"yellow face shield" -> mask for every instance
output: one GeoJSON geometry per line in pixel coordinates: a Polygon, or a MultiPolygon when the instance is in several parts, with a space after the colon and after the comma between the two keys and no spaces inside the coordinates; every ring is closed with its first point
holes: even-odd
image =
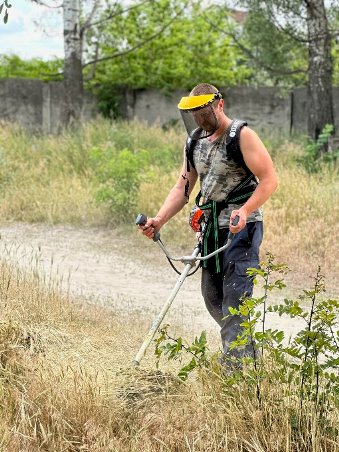
{"type": "Polygon", "coordinates": [[[196,140],[206,138],[212,135],[219,127],[218,121],[212,105],[214,101],[222,99],[221,93],[217,92],[217,93],[194,96],[182,97],[178,105],[185,127],[190,138],[196,140]]]}

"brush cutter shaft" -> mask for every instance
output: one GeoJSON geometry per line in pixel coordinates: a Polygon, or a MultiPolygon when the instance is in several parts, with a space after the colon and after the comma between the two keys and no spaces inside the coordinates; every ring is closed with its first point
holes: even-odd
{"type": "MultiPolygon", "coordinates": [[[[180,275],[169,297],[166,301],[159,314],[153,321],[149,331],[145,338],[143,343],[133,361],[133,365],[139,365],[141,360],[150,344],[173,301],[187,276],[197,260],[206,260],[218,253],[226,249],[230,245],[234,235],[234,234],[229,231],[227,243],[222,247],[203,257],[198,257],[200,250],[200,246],[199,244],[195,247],[191,256],[173,257],[170,256],[166,248],[160,239],[160,235],[157,231],[156,236],[153,240],[158,242],[159,245],[169,260],[184,262],[185,265],[184,269],[180,275]]],[[[139,214],[136,220],[136,225],[141,225],[146,224],[147,218],[144,214],[139,214]]],[[[237,215],[231,224],[236,225],[240,219],[237,215]]]]}
{"type": "Polygon", "coordinates": [[[193,258],[192,263],[187,263],[183,271],[180,275],[170,295],[157,317],[153,321],[149,331],[143,343],[133,361],[134,365],[139,365],[139,364],[152,340],[171,305],[174,299],[182,285],[187,275],[193,266],[194,265],[193,261],[197,256],[200,251],[199,247],[196,247],[193,252],[192,257],[193,258]]]}
{"type": "Polygon", "coordinates": [[[179,261],[185,263],[185,264],[191,261],[193,262],[206,260],[223,251],[229,246],[233,238],[234,234],[230,232],[228,236],[227,243],[213,252],[203,257],[198,257],[196,253],[191,256],[187,256],[175,257],[171,256],[165,246],[162,242],[158,241],[158,244],[168,259],[172,260],[173,261],[179,261]]]}
{"type": "MultiPolygon", "coordinates": [[[[197,257],[196,260],[202,261],[206,260],[223,251],[227,248],[228,248],[231,243],[233,237],[231,237],[231,239],[229,235],[228,238],[227,243],[223,246],[219,248],[213,252],[203,257],[197,257]]],[[[233,236],[233,234],[231,235],[233,236]]]]}

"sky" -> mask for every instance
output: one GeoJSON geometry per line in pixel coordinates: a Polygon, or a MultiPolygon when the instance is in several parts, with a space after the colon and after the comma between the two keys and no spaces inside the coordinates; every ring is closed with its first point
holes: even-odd
{"type": "Polygon", "coordinates": [[[30,0],[10,0],[12,6],[9,10],[9,19],[7,24],[3,24],[2,15],[0,23],[0,54],[14,54],[18,55],[23,59],[28,59],[36,57],[46,60],[51,59],[55,57],[62,58],[64,54],[63,45],[63,35],[61,9],[52,9],[38,5],[30,0]]]}

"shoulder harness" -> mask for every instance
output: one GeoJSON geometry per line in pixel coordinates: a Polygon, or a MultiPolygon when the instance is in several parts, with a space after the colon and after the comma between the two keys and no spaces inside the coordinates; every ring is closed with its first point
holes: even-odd
{"type": "MultiPolygon", "coordinates": [[[[220,202],[210,201],[200,205],[202,195],[200,191],[196,198],[196,205],[202,210],[211,210],[210,214],[208,218],[203,239],[202,254],[203,256],[208,254],[219,248],[218,219],[220,212],[230,204],[242,205],[248,200],[253,193],[257,184],[256,178],[246,165],[243,158],[240,148],[240,133],[242,128],[247,125],[247,122],[236,119],[231,122],[226,139],[226,151],[231,154],[232,158],[246,170],[246,174],[239,184],[235,186],[224,200],[220,202]],[[248,185],[254,180],[255,184],[248,185]]],[[[196,140],[192,140],[188,138],[185,145],[186,163],[186,171],[190,172],[190,165],[195,168],[193,157],[196,140]]],[[[218,254],[213,257],[216,273],[221,272],[219,255],[218,254]]],[[[185,196],[188,198],[189,181],[187,179],[185,189],[185,196]]],[[[203,261],[202,266],[205,267],[210,266],[207,261],[203,261]]]]}

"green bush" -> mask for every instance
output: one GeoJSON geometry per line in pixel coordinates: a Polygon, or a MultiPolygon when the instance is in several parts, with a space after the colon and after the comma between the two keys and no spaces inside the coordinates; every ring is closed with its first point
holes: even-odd
{"type": "MultiPolygon", "coordinates": [[[[310,440],[310,425],[316,425],[316,435],[337,443],[339,431],[334,425],[339,404],[339,301],[335,299],[318,300],[320,294],[325,292],[324,278],[318,268],[312,288],[304,291],[296,300],[285,299],[283,303],[268,305],[268,296],[274,289],[283,289],[286,285],[281,277],[275,280],[273,275],[285,273],[288,269],[284,264],[275,263],[272,255],[267,252],[267,260],[261,263],[261,269],[251,268],[246,273],[255,280],[261,280],[264,293],[261,297],[244,297],[239,309],[229,308],[230,315],[243,316],[242,331],[229,348],[240,348],[252,344],[253,354],[245,358],[227,357],[227,369],[220,367],[222,388],[230,398],[239,385],[249,393],[255,401],[259,411],[265,412],[265,408],[269,405],[272,412],[286,411],[290,428],[294,432],[296,444],[301,447],[294,450],[313,450],[314,437],[310,440]],[[285,338],[284,331],[267,328],[266,319],[268,312],[274,312],[282,316],[301,319],[304,325],[291,339],[285,338]],[[306,442],[310,443],[310,449],[304,449],[300,446],[306,442]],[[271,394],[279,391],[279,396],[272,400],[271,394]]],[[[205,369],[212,378],[216,371],[215,357],[208,356],[208,351],[205,332],[191,344],[186,345],[182,337],[174,338],[168,335],[168,324],[155,341],[155,353],[159,362],[162,355],[166,355],[169,360],[180,359],[179,379],[186,380],[191,372],[197,369],[205,369]]]]}
{"type": "Polygon", "coordinates": [[[132,217],[135,213],[137,206],[140,186],[143,181],[158,183],[160,184],[161,176],[170,168],[174,165],[176,158],[173,151],[173,146],[166,145],[157,150],[151,147],[147,149],[141,149],[133,151],[129,148],[117,149],[117,145],[112,145],[104,148],[94,147],[89,152],[90,161],[94,168],[95,174],[100,186],[97,192],[96,198],[97,202],[109,205],[110,209],[114,216],[113,220],[116,224],[122,221],[126,221],[126,217],[132,217]]]}
{"type": "Polygon", "coordinates": [[[333,124],[326,124],[316,141],[309,141],[306,145],[305,150],[305,154],[300,160],[300,161],[309,173],[313,173],[319,171],[321,163],[328,163],[333,162],[337,160],[339,156],[339,149],[331,152],[325,150],[328,144],[330,138],[333,132],[334,128],[333,124]]]}

